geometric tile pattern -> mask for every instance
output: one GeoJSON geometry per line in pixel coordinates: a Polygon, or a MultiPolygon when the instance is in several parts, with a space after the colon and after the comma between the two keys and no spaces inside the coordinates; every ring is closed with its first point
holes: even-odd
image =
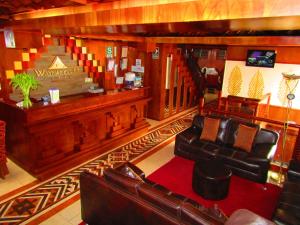
{"type": "Polygon", "coordinates": [[[79,192],[79,174],[83,171],[87,170],[98,175],[102,175],[105,169],[111,167],[111,168],[123,162],[133,160],[144,153],[149,151],[156,146],[167,140],[191,125],[192,119],[195,111],[172,122],[122,146],[110,152],[104,154],[80,167],[74,169],[48,181],[34,188],[30,189],[26,192],[14,198],[0,204],[0,224],[19,224],[25,221],[31,217],[40,213],[49,207],[60,202],[67,197],[75,193],[79,192]]]}
{"type": "Polygon", "coordinates": [[[71,37],[67,39],[66,40],[65,46],[66,48],[66,52],[71,53],[72,57],[72,59],[77,61],[79,66],[83,66],[84,72],[88,73],[89,78],[94,78],[94,80],[96,80],[101,77],[100,76],[101,72],[103,72],[103,69],[101,65],[100,66],[100,61],[95,59],[95,54],[93,53],[88,53],[87,47],[83,46],[83,40],[81,39],[71,37]]]}

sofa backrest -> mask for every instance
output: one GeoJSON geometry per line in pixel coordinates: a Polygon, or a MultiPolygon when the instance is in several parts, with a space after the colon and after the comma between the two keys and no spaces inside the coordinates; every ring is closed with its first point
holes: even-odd
{"type": "MultiPolygon", "coordinates": [[[[211,118],[215,118],[220,119],[220,124],[217,136],[216,142],[220,144],[225,144],[227,141],[227,132],[228,126],[231,120],[231,118],[222,117],[218,116],[208,116],[211,118]]],[[[193,125],[192,125],[194,129],[197,129],[201,136],[201,134],[204,124],[204,116],[196,115],[193,120],[193,125]]]]}
{"type": "Polygon", "coordinates": [[[84,171],[80,176],[80,186],[81,208],[81,213],[83,221],[88,224],[99,225],[117,225],[147,224],[152,225],[157,224],[168,225],[173,224],[171,225],[179,224],[178,219],[173,217],[165,212],[140,199],[140,198],[136,193],[132,193],[130,189],[124,189],[116,183],[111,180],[109,181],[104,178],[84,171]]]}
{"type": "Polygon", "coordinates": [[[269,144],[273,145],[277,144],[277,143],[279,136],[277,132],[270,130],[262,128],[261,128],[256,136],[255,141],[254,139],[255,144],[269,144]]]}
{"type": "Polygon", "coordinates": [[[113,169],[108,169],[104,171],[104,177],[99,177],[84,171],[80,176],[80,188],[82,212],[82,217],[85,222],[89,224],[97,224],[108,225],[117,224],[121,225],[138,224],[147,224],[151,225],[158,224],[201,224],[205,225],[212,224],[224,224],[205,212],[202,207],[198,207],[190,203],[187,198],[183,199],[174,195],[170,194],[170,191],[161,190],[152,185],[145,182],[128,177],[113,169]]]}
{"type": "MultiPolygon", "coordinates": [[[[219,129],[217,137],[217,143],[226,145],[227,146],[232,146],[234,143],[237,135],[237,131],[240,123],[241,124],[248,126],[257,128],[258,130],[254,140],[253,145],[260,144],[267,144],[274,145],[277,143],[279,135],[274,131],[262,128],[257,124],[240,120],[236,118],[229,118],[221,116],[215,116],[208,116],[212,118],[217,118],[221,120],[219,129]]],[[[197,129],[200,134],[200,136],[203,128],[205,116],[196,115],[193,120],[193,121],[192,125],[194,129],[197,129]]]]}

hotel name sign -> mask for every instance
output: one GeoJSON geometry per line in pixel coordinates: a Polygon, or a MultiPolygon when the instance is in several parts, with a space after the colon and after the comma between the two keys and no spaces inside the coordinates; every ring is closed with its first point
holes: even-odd
{"type": "Polygon", "coordinates": [[[65,65],[57,55],[48,69],[36,69],[32,70],[34,71],[36,75],[38,80],[57,79],[70,79],[72,74],[78,72],[82,72],[82,68],[80,67],[73,67],[69,68],[66,66],[65,65]]]}

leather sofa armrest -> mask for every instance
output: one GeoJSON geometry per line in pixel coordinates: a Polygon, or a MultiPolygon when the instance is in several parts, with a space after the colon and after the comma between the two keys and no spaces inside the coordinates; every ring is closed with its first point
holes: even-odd
{"type": "Polygon", "coordinates": [[[132,178],[138,178],[145,179],[145,173],[139,168],[133,164],[129,162],[127,162],[121,165],[116,168],[115,169],[120,172],[124,175],[128,176],[132,178]]]}
{"type": "Polygon", "coordinates": [[[294,181],[300,182],[300,161],[295,160],[291,160],[289,164],[287,175],[289,180],[294,181]]]}
{"type": "Polygon", "coordinates": [[[186,143],[190,144],[194,141],[199,138],[199,134],[200,135],[198,130],[192,126],[193,127],[191,127],[184,131],[176,135],[176,141],[178,141],[178,140],[186,142],[186,143]]]}
{"type": "Polygon", "coordinates": [[[235,225],[239,224],[248,225],[252,225],[256,224],[263,225],[275,225],[275,223],[260,216],[246,209],[238,209],[240,210],[236,210],[229,218],[226,222],[225,225],[235,225]]]}

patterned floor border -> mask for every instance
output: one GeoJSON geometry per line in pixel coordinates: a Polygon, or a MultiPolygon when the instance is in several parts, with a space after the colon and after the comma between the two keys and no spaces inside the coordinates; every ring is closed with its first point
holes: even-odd
{"type": "Polygon", "coordinates": [[[10,225],[15,224],[19,224],[34,216],[36,216],[47,209],[79,191],[79,174],[85,170],[98,175],[102,175],[105,169],[119,164],[125,161],[131,161],[150,151],[157,146],[190,126],[193,116],[196,112],[191,112],[153,131],[152,131],[141,137],[111,151],[104,154],[93,160],[59,176],[43,183],[15,197],[4,202],[0,203],[0,224],[10,225]]]}

